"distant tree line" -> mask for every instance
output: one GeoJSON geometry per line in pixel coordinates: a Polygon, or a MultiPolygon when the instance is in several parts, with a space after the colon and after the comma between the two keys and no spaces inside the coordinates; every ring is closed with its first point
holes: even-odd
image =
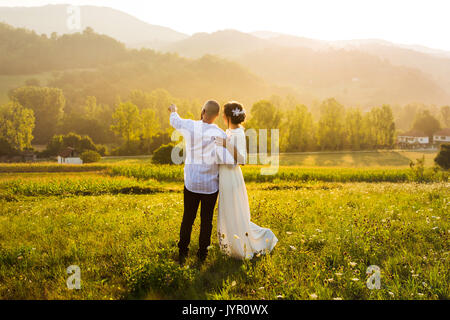
{"type": "MultiPolygon", "coordinates": [[[[64,146],[68,146],[76,140],[71,134],[87,137],[92,147],[82,149],[94,150],[102,154],[123,155],[149,154],[162,145],[170,142],[170,136],[173,130],[169,125],[167,106],[174,102],[178,105],[181,116],[193,119],[199,119],[199,113],[202,102],[195,100],[174,98],[167,90],[159,89],[148,92],[133,89],[125,99],[117,98],[117,102],[112,106],[98,103],[96,96],[88,96],[82,105],[70,112],[65,111],[66,98],[60,88],[25,86],[10,91],[10,102],[0,107],[0,137],[14,150],[23,150],[31,147],[31,143],[36,144],[47,145],[47,149],[42,155],[54,155],[64,146]],[[63,137],[68,137],[65,143],[63,137]]],[[[268,99],[255,102],[247,111],[249,120],[243,125],[247,128],[262,129],[280,129],[280,152],[289,152],[387,149],[395,146],[396,128],[392,107],[388,105],[377,106],[365,111],[354,107],[345,107],[336,100],[332,98],[323,101],[313,109],[302,104],[291,97],[284,99],[277,96],[273,96],[268,99]]],[[[448,120],[448,105],[440,108],[444,121],[440,121],[426,109],[417,111],[411,127],[431,135],[442,127],[441,123],[448,120]]],[[[218,124],[224,128],[223,119],[219,117],[218,124]]]]}
{"type": "Polygon", "coordinates": [[[269,129],[274,128],[280,128],[280,151],[285,152],[298,152],[324,150],[334,151],[339,150],[362,150],[386,148],[390,148],[394,145],[395,127],[391,108],[387,105],[372,108],[369,112],[364,113],[356,108],[346,108],[333,98],[321,102],[319,118],[315,122],[312,114],[306,106],[301,104],[296,105],[290,110],[283,113],[270,100],[263,100],[254,104],[251,109],[251,117],[246,126],[250,128],[260,129],[265,128],[269,129]]]}

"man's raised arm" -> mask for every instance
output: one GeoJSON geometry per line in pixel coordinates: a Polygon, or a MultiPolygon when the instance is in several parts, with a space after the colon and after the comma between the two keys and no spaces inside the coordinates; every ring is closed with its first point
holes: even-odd
{"type": "Polygon", "coordinates": [[[188,130],[188,131],[192,130],[192,125],[193,121],[190,119],[182,119],[178,114],[176,105],[172,104],[173,105],[170,105],[168,109],[170,113],[170,119],[169,117],[170,125],[177,130],[188,130]]]}

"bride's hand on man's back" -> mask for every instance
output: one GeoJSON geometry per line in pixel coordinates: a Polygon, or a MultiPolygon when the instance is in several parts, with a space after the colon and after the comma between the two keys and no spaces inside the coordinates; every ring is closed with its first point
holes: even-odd
{"type": "Polygon", "coordinates": [[[216,137],[215,140],[216,145],[224,147],[226,147],[226,139],[225,139],[221,137],[216,137]]]}

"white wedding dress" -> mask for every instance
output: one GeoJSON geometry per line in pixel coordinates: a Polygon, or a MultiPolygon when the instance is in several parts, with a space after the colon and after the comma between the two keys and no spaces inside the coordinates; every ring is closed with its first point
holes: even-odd
{"type": "MultiPolygon", "coordinates": [[[[270,253],[278,241],[278,239],[270,229],[260,227],[250,221],[250,210],[246,188],[242,172],[239,165],[219,165],[219,197],[217,227],[217,231],[221,250],[230,256],[239,259],[251,259],[254,255],[270,253]]],[[[237,147],[238,155],[238,163],[245,163],[246,153],[246,141],[243,127],[227,131],[228,138],[227,143],[237,147]]]]}

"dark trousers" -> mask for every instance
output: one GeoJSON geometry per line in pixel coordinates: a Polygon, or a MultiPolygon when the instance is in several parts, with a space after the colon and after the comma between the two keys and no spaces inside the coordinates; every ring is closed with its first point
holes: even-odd
{"type": "Polygon", "coordinates": [[[187,255],[190,241],[193,223],[194,223],[199,205],[201,202],[201,208],[200,212],[201,218],[200,234],[199,239],[199,249],[196,255],[200,258],[205,258],[207,254],[207,249],[210,244],[211,238],[213,214],[218,195],[218,192],[211,194],[205,194],[193,193],[184,187],[184,213],[180,231],[180,240],[178,244],[180,255],[187,255]]]}

